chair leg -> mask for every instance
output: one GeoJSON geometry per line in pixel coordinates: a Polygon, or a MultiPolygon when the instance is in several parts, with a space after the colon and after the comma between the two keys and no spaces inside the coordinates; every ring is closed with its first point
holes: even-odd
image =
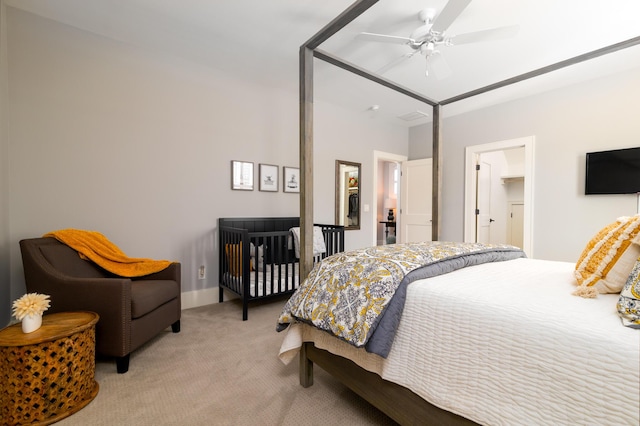
{"type": "Polygon", "coordinates": [[[178,320],[171,325],[172,331],[173,333],[177,333],[180,332],[180,320],[178,320]]]}
{"type": "Polygon", "coordinates": [[[122,357],[116,357],[116,361],[117,371],[118,374],[123,374],[127,372],[129,368],[129,366],[130,354],[128,354],[122,357]]]}

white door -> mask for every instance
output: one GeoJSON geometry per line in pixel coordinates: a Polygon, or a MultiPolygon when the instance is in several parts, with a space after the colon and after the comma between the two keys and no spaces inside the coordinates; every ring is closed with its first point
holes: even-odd
{"type": "Polygon", "coordinates": [[[402,162],[401,190],[400,227],[398,234],[398,242],[405,242],[432,241],[432,158],[426,159],[414,160],[402,162]]]}
{"type": "Polygon", "coordinates": [[[491,164],[480,160],[477,166],[477,195],[476,216],[477,220],[476,229],[477,229],[476,242],[487,244],[491,242],[491,234],[490,230],[492,221],[491,217],[491,190],[492,174],[491,164]]]}
{"type": "Polygon", "coordinates": [[[524,211],[524,202],[509,202],[509,210],[507,220],[508,220],[507,237],[507,243],[516,247],[523,248],[524,211]]]}

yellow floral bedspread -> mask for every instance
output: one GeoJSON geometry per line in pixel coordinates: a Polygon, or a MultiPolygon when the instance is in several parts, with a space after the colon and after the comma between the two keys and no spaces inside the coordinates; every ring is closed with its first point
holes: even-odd
{"type": "Polygon", "coordinates": [[[511,246],[470,243],[435,242],[420,242],[379,246],[335,254],[316,264],[309,275],[287,302],[278,320],[277,330],[281,331],[291,323],[298,320],[309,323],[336,336],[358,347],[364,346],[378,323],[379,318],[389,304],[405,276],[412,271],[450,259],[460,258],[470,254],[491,251],[506,251],[522,253],[519,249],[511,246]]]}

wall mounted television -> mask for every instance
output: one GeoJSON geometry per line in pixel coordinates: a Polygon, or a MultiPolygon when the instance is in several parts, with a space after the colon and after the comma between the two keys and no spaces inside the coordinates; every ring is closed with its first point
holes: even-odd
{"type": "Polygon", "coordinates": [[[633,194],[640,193],[640,148],[635,148],[623,149],[586,153],[586,166],[585,195],[604,194],[633,194]]]}

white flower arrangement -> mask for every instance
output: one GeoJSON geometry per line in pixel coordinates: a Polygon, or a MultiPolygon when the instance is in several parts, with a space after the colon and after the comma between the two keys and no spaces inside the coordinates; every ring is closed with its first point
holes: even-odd
{"type": "Polygon", "coordinates": [[[13,314],[17,320],[21,320],[27,316],[32,315],[30,316],[41,315],[50,307],[49,295],[34,293],[28,293],[13,302],[13,314]]]}

